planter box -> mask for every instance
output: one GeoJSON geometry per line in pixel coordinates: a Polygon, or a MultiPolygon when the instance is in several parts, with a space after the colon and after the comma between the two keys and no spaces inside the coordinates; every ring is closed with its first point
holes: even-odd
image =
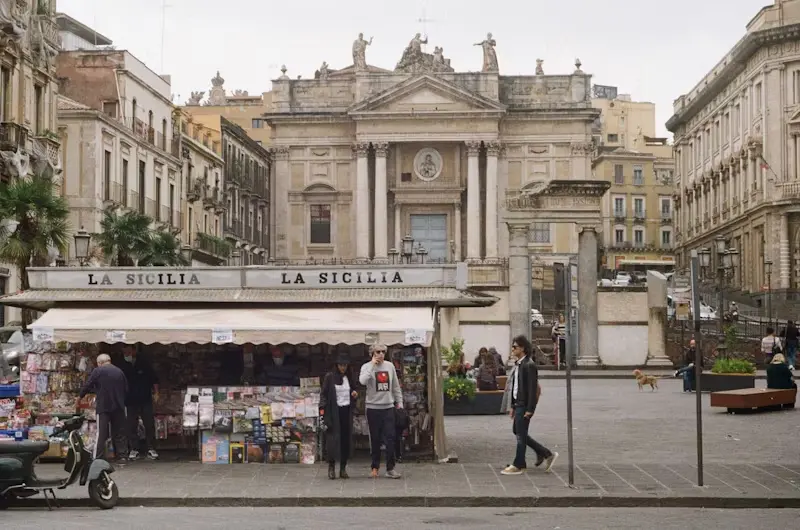
{"type": "Polygon", "coordinates": [[[492,415],[503,414],[500,410],[504,391],[498,389],[498,391],[476,392],[475,396],[473,400],[463,399],[454,401],[444,396],[444,416],[467,415],[492,415]]]}
{"type": "MultiPolygon", "coordinates": [[[[755,374],[716,374],[709,372],[703,372],[701,375],[701,392],[716,392],[755,388],[755,374]]],[[[695,391],[695,379],[692,377],[691,390],[695,391]]]]}

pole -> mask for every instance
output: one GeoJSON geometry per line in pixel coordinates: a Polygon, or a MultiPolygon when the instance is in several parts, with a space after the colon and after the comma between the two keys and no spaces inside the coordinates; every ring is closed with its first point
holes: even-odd
{"type": "Polygon", "coordinates": [[[696,345],[694,365],[696,403],[697,458],[697,482],[700,487],[704,486],[703,473],[703,435],[702,412],[701,374],[702,356],[702,334],[701,325],[700,304],[698,288],[698,280],[699,258],[696,250],[692,250],[691,255],[691,279],[694,326],[696,333],[696,345]]]}
{"type": "Polygon", "coordinates": [[[574,488],[574,457],[573,434],[573,419],[571,367],[573,360],[572,352],[573,348],[573,339],[576,330],[573,329],[573,320],[575,308],[572,305],[572,288],[571,283],[572,271],[572,267],[577,268],[577,265],[570,262],[563,270],[564,280],[566,308],[566,314],[567,336],[565,341],[566,391],[567,417],[568,465],[568,485],[574,488]]]}

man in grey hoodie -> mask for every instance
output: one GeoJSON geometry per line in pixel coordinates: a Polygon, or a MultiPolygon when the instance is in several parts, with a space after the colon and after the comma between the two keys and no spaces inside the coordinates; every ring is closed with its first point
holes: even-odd
{"type": "Polygon", "coordinates": [[[372,462],[371,467],[371,477],[377,478],[380,469],[381,449],[382,443],[386,448],[386,478],[398,479],[402,477],[395,469],[395,417],[394,408],[401,409],[403,405],[401,385],[394,366],[391,362],[384,361],[387,347],[381,344],[374,344],[369,347],[372,359],[361,367],[359,379],[360,383],[366,386],[366,414],[370,437],[372,462]]]}

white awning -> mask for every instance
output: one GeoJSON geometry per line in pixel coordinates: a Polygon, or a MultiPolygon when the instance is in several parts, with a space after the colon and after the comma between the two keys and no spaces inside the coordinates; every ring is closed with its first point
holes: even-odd
{"type": "Polygon", "coordinates": [[[42,340],[99,343],[103,342],[138,343],[201,343],[222,342],[264,344],[319,344],[359,344],[367,342],[366,334],[378,334],[378,340],[385,344],[413,344],[430,345],[434,329],[434,307],[365,307],[359,308],[265,309],[261,308],[184,309],[180,308],[158,309],[103,309],[55,308],[48,311],[31,326],[35,338],[42,340]],[[231,332],[233,337],[223,337],[231,332]]]}

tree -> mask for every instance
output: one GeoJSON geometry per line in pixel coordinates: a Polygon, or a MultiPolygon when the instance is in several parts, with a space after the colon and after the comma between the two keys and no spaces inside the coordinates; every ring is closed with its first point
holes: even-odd
{"type": "Polygon", "coordinates": [[[107,208],[104,213],[101,223],[101,232],[92,236],[103,252],[106,259],[112,266],[130,267],[136,265],[136,261],[151,252],[151,235],[150,226],[153,221],[150,217],[135,211],[129,211],[122,213],[113,208],[107,208]]]}
{"type": "MultiPolygon", "coordinates": [[[[20,290],[27,290],[30,286],[27,273],[28,266],[47,266],[50,260],[49,255],[50,248],[55,248],[63,255],[67,254],[71,232],[68,219],[69,215],[69,208],[65,198],[54,195],[52,181],[35,174],[32,178],[16,178],[9,182],[0,184],[0,218],[7,220],[0,229],[0,260],[14,264],[17,269],[20,290]]],[[[22,324],[24,328],[32,322],[33,313],[29,310],[22,310],[22,324]]]]}
{"type": "Polygon", "coordinates": [[[160,229],[150,233],[150,243],[148,251],[143,255],[139,261],[139,265],[144,266],[186,266],[190,264],[181,253],[181,240],[169,231],[165,229],[160,229]]]}

